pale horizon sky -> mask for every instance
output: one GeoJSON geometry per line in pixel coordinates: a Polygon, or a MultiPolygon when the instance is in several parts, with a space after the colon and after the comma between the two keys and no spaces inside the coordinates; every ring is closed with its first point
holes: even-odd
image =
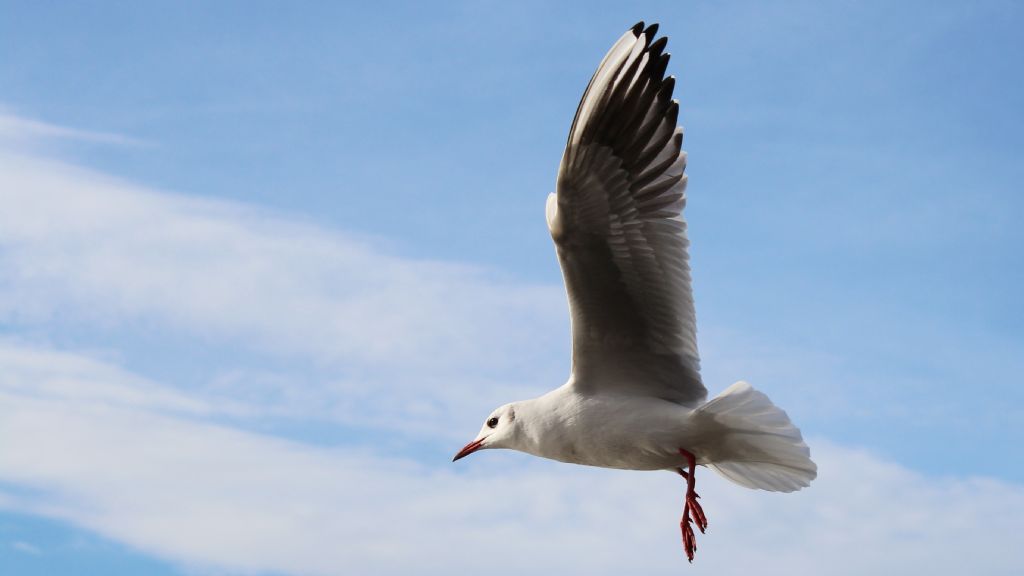
{"type": "Polygon", "coordinates": [[[1014,540],[1024,527],[1024,393],[1023,227],[1024,135],[1024,10],[1013,2],[670,2],[377,4],[233,2],[86,2],[63,6],[0,2],[0,301],[0,572],[15,574],[158,574],[521,573],[541,561],[548,572],[615,574],[623,571],[786,574],[897,572],[1018,574],[1024,565],[1014,540]],[[543,213],[575,106],[600,58],[623,31],[640,19],[659,23],[668,40],[689,161],[688,220],[703,376],[712,395],[744,378],[785,408],[808,439],[821,476],[809,489],[789,496],[747,491],[701,470],[702,494],[711,525],[693,566],[686,564],[677,533],[684,486],[669,475],[571,467],[497,450],[449,462],[494,406],[560,386],[570,368],[565,296],[543,213]]]}

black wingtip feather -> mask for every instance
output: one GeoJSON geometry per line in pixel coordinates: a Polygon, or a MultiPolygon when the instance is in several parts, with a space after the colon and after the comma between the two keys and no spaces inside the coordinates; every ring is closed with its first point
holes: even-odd
{"type": "Polygon", "coordinates": [[[639,37],[642,32],[643,32],[645,25],[644,21],[639,21],[630,29],[635,37],[639,37]]]}
{"type": "Polygon", "coordinates": [[[650,76],[659,80],[659,81],[663,78],[668,66],[669,60],[668,55],[663,54],[658,57],[658,59],[651,64],[649,64],[649,72],[650,76]]]}
{"type": "Polygon", "coordinates": [[[671,99],[675,84],[675,76],[668,76],[663,82],[658,93],[658,100],[667,100],[671,99]]]}
{"type": "Polygon", "coordinates": [[[679,100],[673,99],[670,104],[666,111],[665,116],[668,120],[669,124],[674,127],[678,124],[679,100]]]}
{"type": "Polygon", "coordinates": [[[663,51],[666,46],[667,46],[668,38],[667,36],[663,36],[652,43],[648,51],[653,54],[660,55],[663,51]]]}
{"type": "Polygon", "coordinates": [[[647,42],[650,43],[655,36],[659,28],[659,23],[652,23],[644,30],[644,34],[647,39],[647,42]]]}

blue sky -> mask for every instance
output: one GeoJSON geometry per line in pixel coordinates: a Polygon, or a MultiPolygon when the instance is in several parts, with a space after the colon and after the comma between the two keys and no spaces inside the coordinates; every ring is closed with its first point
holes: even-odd
{"type": "Polygon", "coordinates": [[[23,1],[0,4],[0,293],[0,468],[0,564],[19,574],[296,574],[521,572],[524,557],[573,572],[611,573],[638,568],[710,572],[818,573],[851,553],[846,570],[1018,573],[1024,564],[1011,545],[1024,513],[1024,399],[1018,381],[1024,367],[1022,196],[1024,11],[1014,2],[868,2],[422,3],[78,3],[58,8],[23,1]],[[704,474],[711,529],[694,566],[684,566],[676,529],[682,486],[670,476],[573,468],[497,451],[449,463],[492,407],[560,385],[568,372],[568,326],[561,280],[542,214],[578,98],[605,50],[639,19],[660,22],[669,42],[689,157],[688,219],[704,378],[713,394],[745,378],[785,407],[807,436],[822,476],[809,490],[788,497],[746,491],[704,474]],[[951,533],[962,543],[959,555],[948,554],[951,533]]]}

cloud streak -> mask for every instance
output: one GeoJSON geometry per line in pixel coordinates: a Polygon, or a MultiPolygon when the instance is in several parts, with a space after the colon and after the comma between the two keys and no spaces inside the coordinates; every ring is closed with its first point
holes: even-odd
{"type": "MultiPolygon", "coordinates": [[[[137,385],[139,378],[103,363],[63,353],[7,345],[1,349],[5,365],[16,367],[18,375],[0,381],[0,437],[20,439],[0,447],[0,482],[33,489],[4,500],[4,507],[67,521],[182,565],[235,572],[270,571],[314,575],[374,569],[379,574],[521,573],[540,563],[547,570],[606,574],[683,569],[676,526],[682,486],[671,474],[625,473],[533,462],[509,453],[482,453],[461,468],[436,467],[355,448],[318,448],[198,420],[190,406],[184,411],[175,393],[153,384],[145,402],[109,393],[111,383],[137,385]],[[595,547],[594,542],[617,542],[614,547],[595,547]]],[[[699,480],[712,524],[694,573],[812,573],[861,574],[869,570],[1009,574],[1020,565],[1003,551],[1015,545],[1017,520],[1024,511],[1024,487],[984,478],[928,478],[870,454],[817,439],[814,444],[822,475],[810,490],[786,496],[744,491],[705,473],[699,480]]]]}
{"type": "Polygon", "coordinates": [[[411,430],[440,429],[438,413],[486,397],[496,401],[509,382],[549,388],[565,379],[568,342],[564,292],[559,286],[518,284],[487,270],[446,262],[405,259],[380,248],[381,241],[349,236],[306,221],[285,218],[241,204],[159,192],[52,159],[0,151],[0,203],[6,207],[0,214],[0,322],[40,330],[100,328],[111,334],[129,334],[143,324],[147,337],[166,335],[223,351],[225,358],[209,380],[210,394],[248,398],[254,411],[288,412],[374,426],[397,422],[411,430]],[[281,364],[307,375],[279,377],[281,364]],[[243,351],[249,362],[231,363],[243,351]]]}
{"type": "Polygon", "coordinates": [[[0,199],[6,208],[0,218],[2,266],[9,301],[19,303],[0,310],[8,318],[53,315],[58,308],[92,321],[98,317],[127,318],[154,317],[180,329],[204,331],[243,344],[257,343],[264,351],[305,356],[325,362],[384,362],[397,358],[426,365],[442,365],[479,356],[492,360],[538,348],[526,330],[509,333],[487,327],[511,317],[531,322],[546,317],[538,307],[558,309],[565,297],[551,287],[514,285],[497,281],[481,270],[450,263],[406,260],[377,250],[368,242],[236,204],[159,193],[54,161],[0,155],[4,181],[0,199]]]}
{"type": "Polygon", "coordinates": [[[125,146],[141,146],[150,144],[144,141],[118,134],[103,132],[80,130],[38,121],[7,113],[0,106],[0,144],[23,146],[31,143],[58,140],[66,140],[97,144],[105,144],[125,146]]]}

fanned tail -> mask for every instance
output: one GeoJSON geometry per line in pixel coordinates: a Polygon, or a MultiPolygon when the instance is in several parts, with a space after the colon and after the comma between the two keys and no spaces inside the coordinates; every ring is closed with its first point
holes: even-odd
{"type": "Polygon", "coordinates": [[[706,465],[734,483],[750,488],[782,492],[791,492],[808,486],[817,474],[817,466],[810,458],[810,451],[798,429],[783,410],[774,405],[766,395],[756,390],[747,383],[741,380],[698,409],[699,412],[712,418],[723,427],[724,437],[719,457],[706,465]]]}

